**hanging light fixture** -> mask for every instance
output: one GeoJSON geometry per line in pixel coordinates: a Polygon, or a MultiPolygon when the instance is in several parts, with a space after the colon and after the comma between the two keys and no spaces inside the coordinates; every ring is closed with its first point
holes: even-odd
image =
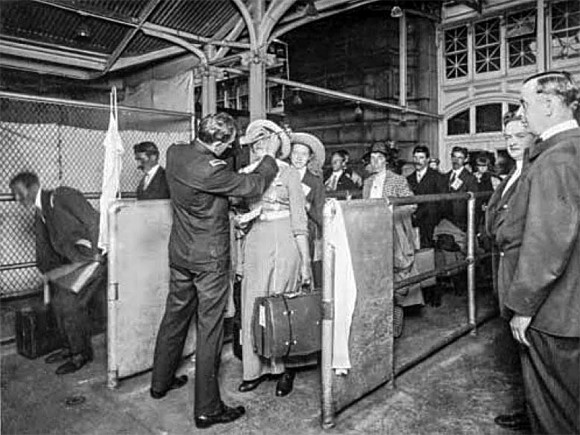
{"type": "Polygon", "coordinates": [[[314,3],[314,0],[307,0],[306,4],[306,8],[305,10],[306,16],[311,17],[317,17],[319,12],[318,11],[314,3]]]}
{"type": "Polygon", "coordinates": [[[360,102],[356,101],[356,106],[354,110],[355,119],[357,120],[361,120],[363,116],[363,110],[361,107],[360,102]]]}
{"type": "Polygon", "coordinates": [[[303,101],[301,97],[300,98],[299,90],[295,89],[294,92],[294,94],[292,98],[292,104],[296,106],[298,105],[302,105],[303,103],[303,101]]]}
{"type": "Polygon", "coordinates": [[[391,9],[391,13],[390,13],[392,18],[399,18],[403,16],[403,12],[400,6],[396,5],[391,9]]]}

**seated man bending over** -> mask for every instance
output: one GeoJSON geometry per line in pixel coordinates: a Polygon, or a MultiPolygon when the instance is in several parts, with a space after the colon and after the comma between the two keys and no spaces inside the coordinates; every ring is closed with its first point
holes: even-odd
{"type": "MultiPolygon", "coordinates": [[[[99,215],[78,190],[67,187],[59,187],[53,190],[41,189],[38,176],[31,172],[21,172],[10,181],[10,187],[17,202],[24,206],[35,210],[36,258],[37,266],[42,273],[46,273],[64,265],[79,262],[88,262],[101,259],[97,245],[99,229],[99,215]]],[[[100,268],[100,272],[94,277],[77,293],[56,284],[52,285],[54,292],[52,303],[55,313],[59,330],[64,342],[63,350],[46,358],[46,363],[65,362],[56,369],[56,374],[60,375],[75,372],[93,359],[93,353],[91,343],[91,323],[88,312],[88,304],[98,291],[106,289],[106,274],[104,268],[100,268]]]]}

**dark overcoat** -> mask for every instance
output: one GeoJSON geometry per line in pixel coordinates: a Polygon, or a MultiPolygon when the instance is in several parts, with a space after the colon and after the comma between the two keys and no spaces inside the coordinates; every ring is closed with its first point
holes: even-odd
{"type": "MultiPolygon", "coordinates": [[[[433,246],[433,232],[435,227],[441,218],[441,213],[442,207],[441,203],[432,202],[430,203],[423,203],[418,205],[413,217],[413,224],[420,229],[421,248],[427,248],[433,246]]],[[[429,167],[419,183],[417,179],[417,171],[411,174],[406,178],[414,195],[422,195],[446,193],[447,189],[444,176],[429,167]]]]}
{"type": "Polygon", "coordinates": [[[165,171],[163,167],[159,167],[159,168],[152,179],[148,184],[147,188],[144,188],[144,177],[141,181],[138,186],[136,193],[137,200],[148,200],[165,199],[169,199],[169,188],[167,184],[165,171]]]}
{"type": "Polygon", "coordinates": [[[196,272],[226,270],[230,269],[230,227],[228,210],[229,206],[228,197],[250,197],[259,196],[273,180],[278,170],[275,160],[269,156],[265,156],[252,174],[239,174],[232,171],[226,161],[218,158],[208,149],[197,141],[192,144],[174,144],[167,150],[167,181],[169,186],[173,213],[173,220],[169,245],[169,259],[171,264],[196,272]]]}
{"type": "Polygon", "coordinates": [[[580,128],[575,128],[557,134],[538,144],[531,150],[529,170],[521,177],[511,211],[506,217],[505,227],[523,232],[519,256],[513,279],[506,294],[505,305],[515,313],[519,315],[532,317],[531,328],[558,337],[580,337],[580,128]]]}
{"type": "Polygon", "coordinates": [[[93,260],[98,252],[99,220],[99,214],[78,190],[68,187],[59,187],[54,190],[41,190],[42,216],[38,211],[35,218],[36,249],[37,267],[43,273],[65,264],[93,260]]]}

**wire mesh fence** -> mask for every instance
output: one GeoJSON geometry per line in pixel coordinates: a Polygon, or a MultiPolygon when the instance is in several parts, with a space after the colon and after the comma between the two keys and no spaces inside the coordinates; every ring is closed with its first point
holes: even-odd
{"type": "MultiPolygon", "coordinates": [[[[63,185],[75,188],[84,193],[93,207],[98,208],[98,197],[101,186],[104,154],[103,144],[108,127],[110,114],[108,106],[27,96],[0,93],[0,210],[0,297],[5,298],[35,291],[41,284],[40,274],[33,266],[35,259],[35,246],[33,212],[17,204],[10,195],[9,182],[14,175],[22,171],[33,171],[39,176],[42,188],[50,189],[63,185]]],[[[190,141],[192,136],[192,114],[118,107],[119,130],[125,149],[121,179],[121,192],[134,192],[142,176],[134,161],[132,146],[138,142],[149,141],[156,143],[160,152],[160,163],[164,167],[166,150],[173,143],[190,141]]]]}

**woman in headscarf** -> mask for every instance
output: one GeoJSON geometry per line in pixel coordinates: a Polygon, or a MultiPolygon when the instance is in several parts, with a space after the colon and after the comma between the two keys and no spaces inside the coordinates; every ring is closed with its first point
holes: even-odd
{"type": "MultiPolygon", "coordinates": [[[[265,193],[250,205],[251,212],[246,215],[253,219],[244,243],[242,294],[242,349],[243,381],[239,387],[239,391],[246,392],[253,390],[272,375],[280,375],[276,387],[276,396],[285,396],[292,391],[295,372],[286,368],[286,362],[281,358],[264,359],[254,352],[252,329],[252,319],[256,298],[277,294],[295,292],[300,284],[310,284],[311,278],[307,220],[305,200],[298,171],[283,160],[290,154],[290,140],[288,134],[275,123],[265,120],[256,120],[249,125],[241,142],[251,145],[253,161],[259,161],[264,154],[270,141],[280,141],[281,145],[277,161],[279,169],[277,176],[265,193]]],[[[253,163],[244,170],[252,171],[253,163]]]]}
{"type": "Polygon", "coordinates": [[[318,289],[322,284],[322,244],[323,210],[325,198],[325,187],[321,177],[325,156],[324,146],[317,137],[307,133],[294,133],[290,136],[292,147],[290,158],[292,166],[298,170],[306,200],[306,207],[308,219],[309,243],[312,266],[314,286],[318,289]]]}
{"type": "MultiPolygon", "coordinates": [[[[377,199],[384,198],[389,202],[388,198],[414,196],[405,177],[397,174],[390,169],[394,166],[392,150],[383,142],[375,142],[371,148],[371,164],[375,173],[365,180],[363,188],[363,199],[377,199]]],[[[417,205],[395,207],[393,222],[394,226],[393,230],[394,260],[393,269],[395,282],[405,279],[418,273],[415,264],[415,234],[412,226],[411,217],[417,205]]],[[[416,284],[402,289],[396,290],[394,296],[394,337],[402,335],[404,313],[402,306],[423,305],[423,298],[420,286],[416,284]]]]}

